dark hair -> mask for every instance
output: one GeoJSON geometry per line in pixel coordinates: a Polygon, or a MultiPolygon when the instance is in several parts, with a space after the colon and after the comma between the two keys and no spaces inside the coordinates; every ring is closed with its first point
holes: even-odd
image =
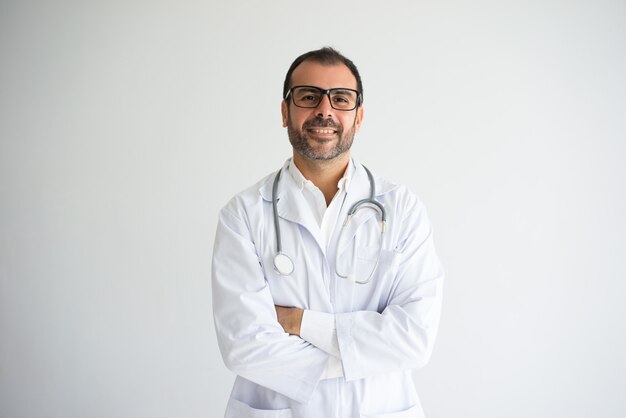
{"type": "Polygon", "coordinates": [[[362,103],[363,90],[361,78],[357,68],[352,61],[331,47],[323,47],[322,49],[310,51],[297,57],[291,65],[286,75],[283,88],[283,98],[285,98],[290,88],[292,72],[303,62],[309,60],[325,65],[332,65],[341,63],[347,66],[356,79],[357,85],[357,90],[361,96],[361,101],[359,105],[362,103]]]}

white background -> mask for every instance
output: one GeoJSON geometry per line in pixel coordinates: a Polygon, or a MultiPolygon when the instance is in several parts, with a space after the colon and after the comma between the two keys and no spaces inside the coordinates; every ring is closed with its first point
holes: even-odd
{"type": "Polygon", "coordinates": [[[279,113],[283,77],[293,58],[309,50],[331,44],[354,60],[363,75],[366,117],[352,154],[386,178],[409,185],[427,205],[434,226],[437,247],[447,272],[442,323],[431,363],[414,376],[429,418],[626,417],[626,253],[624,244],[626,203],[626,2],[620,1],[318,1],[57,1],[1,0],[0,5],[0,414],[1,418],[221,417],[234,376],[224,367],[215,340],[211,315],[210,259],[218,211],[231,196],[280,166],[291,152],[279,113]]]}

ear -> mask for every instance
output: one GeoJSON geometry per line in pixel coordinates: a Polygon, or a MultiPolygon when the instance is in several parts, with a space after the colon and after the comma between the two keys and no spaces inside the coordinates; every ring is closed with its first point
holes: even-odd
{"type": "Polygon", "coordinates": [[[281,104],[282,124],[283,127],[287,127],[288,113],[287,104],[285,100],[283,100],[281,104]]]}
{"type": "Polygon", "coordinates": [[[363,118],[364,110],[362,106],[359,106],[356,112],[354,125],[355,127],[355,133],[359,131],[363,118]]]}

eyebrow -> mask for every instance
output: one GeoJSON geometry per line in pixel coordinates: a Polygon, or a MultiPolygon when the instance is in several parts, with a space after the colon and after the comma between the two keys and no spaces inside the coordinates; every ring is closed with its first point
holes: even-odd
{"type": "Polygon", "coordinates": [[[312,86],[303,86],[298,88],[302,91],[310,92],[314,92],[318,93],[323,89],[312,86]]]}
{"type": "Polygon", "coordinates": [[[355,94],[359,94],[354,90],[346,88],[334,88],[336,89],[331,89],[334,93],[345,94],[351,94],[349,93],[355,94]]]}

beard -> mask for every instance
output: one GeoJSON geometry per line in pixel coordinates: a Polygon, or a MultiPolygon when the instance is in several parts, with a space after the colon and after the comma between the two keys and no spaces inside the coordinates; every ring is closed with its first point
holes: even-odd
{"type": "Polygon", "coordinates": [[[287,125],[288,137],[293,148],[300,154],[307,159],[312,160],[331,160],[348,151],[351,147],[355,134],[355,125],[351,126],[348,130],[344,132],[344,127],[331,119],[316,118],[305,122],[301,128],[296,127],[292,122],[290,117],[288,117],[287,125]],[[314,127],[321,128],[332,128],[336,130],[337,139],[325,139],[313,138],[308,134],[307,130],[314,127]],[[328,150],[322,149],[317,149],[313,146],[316,142],[320,144],[336,140],[335,146],[328,150]]]}

